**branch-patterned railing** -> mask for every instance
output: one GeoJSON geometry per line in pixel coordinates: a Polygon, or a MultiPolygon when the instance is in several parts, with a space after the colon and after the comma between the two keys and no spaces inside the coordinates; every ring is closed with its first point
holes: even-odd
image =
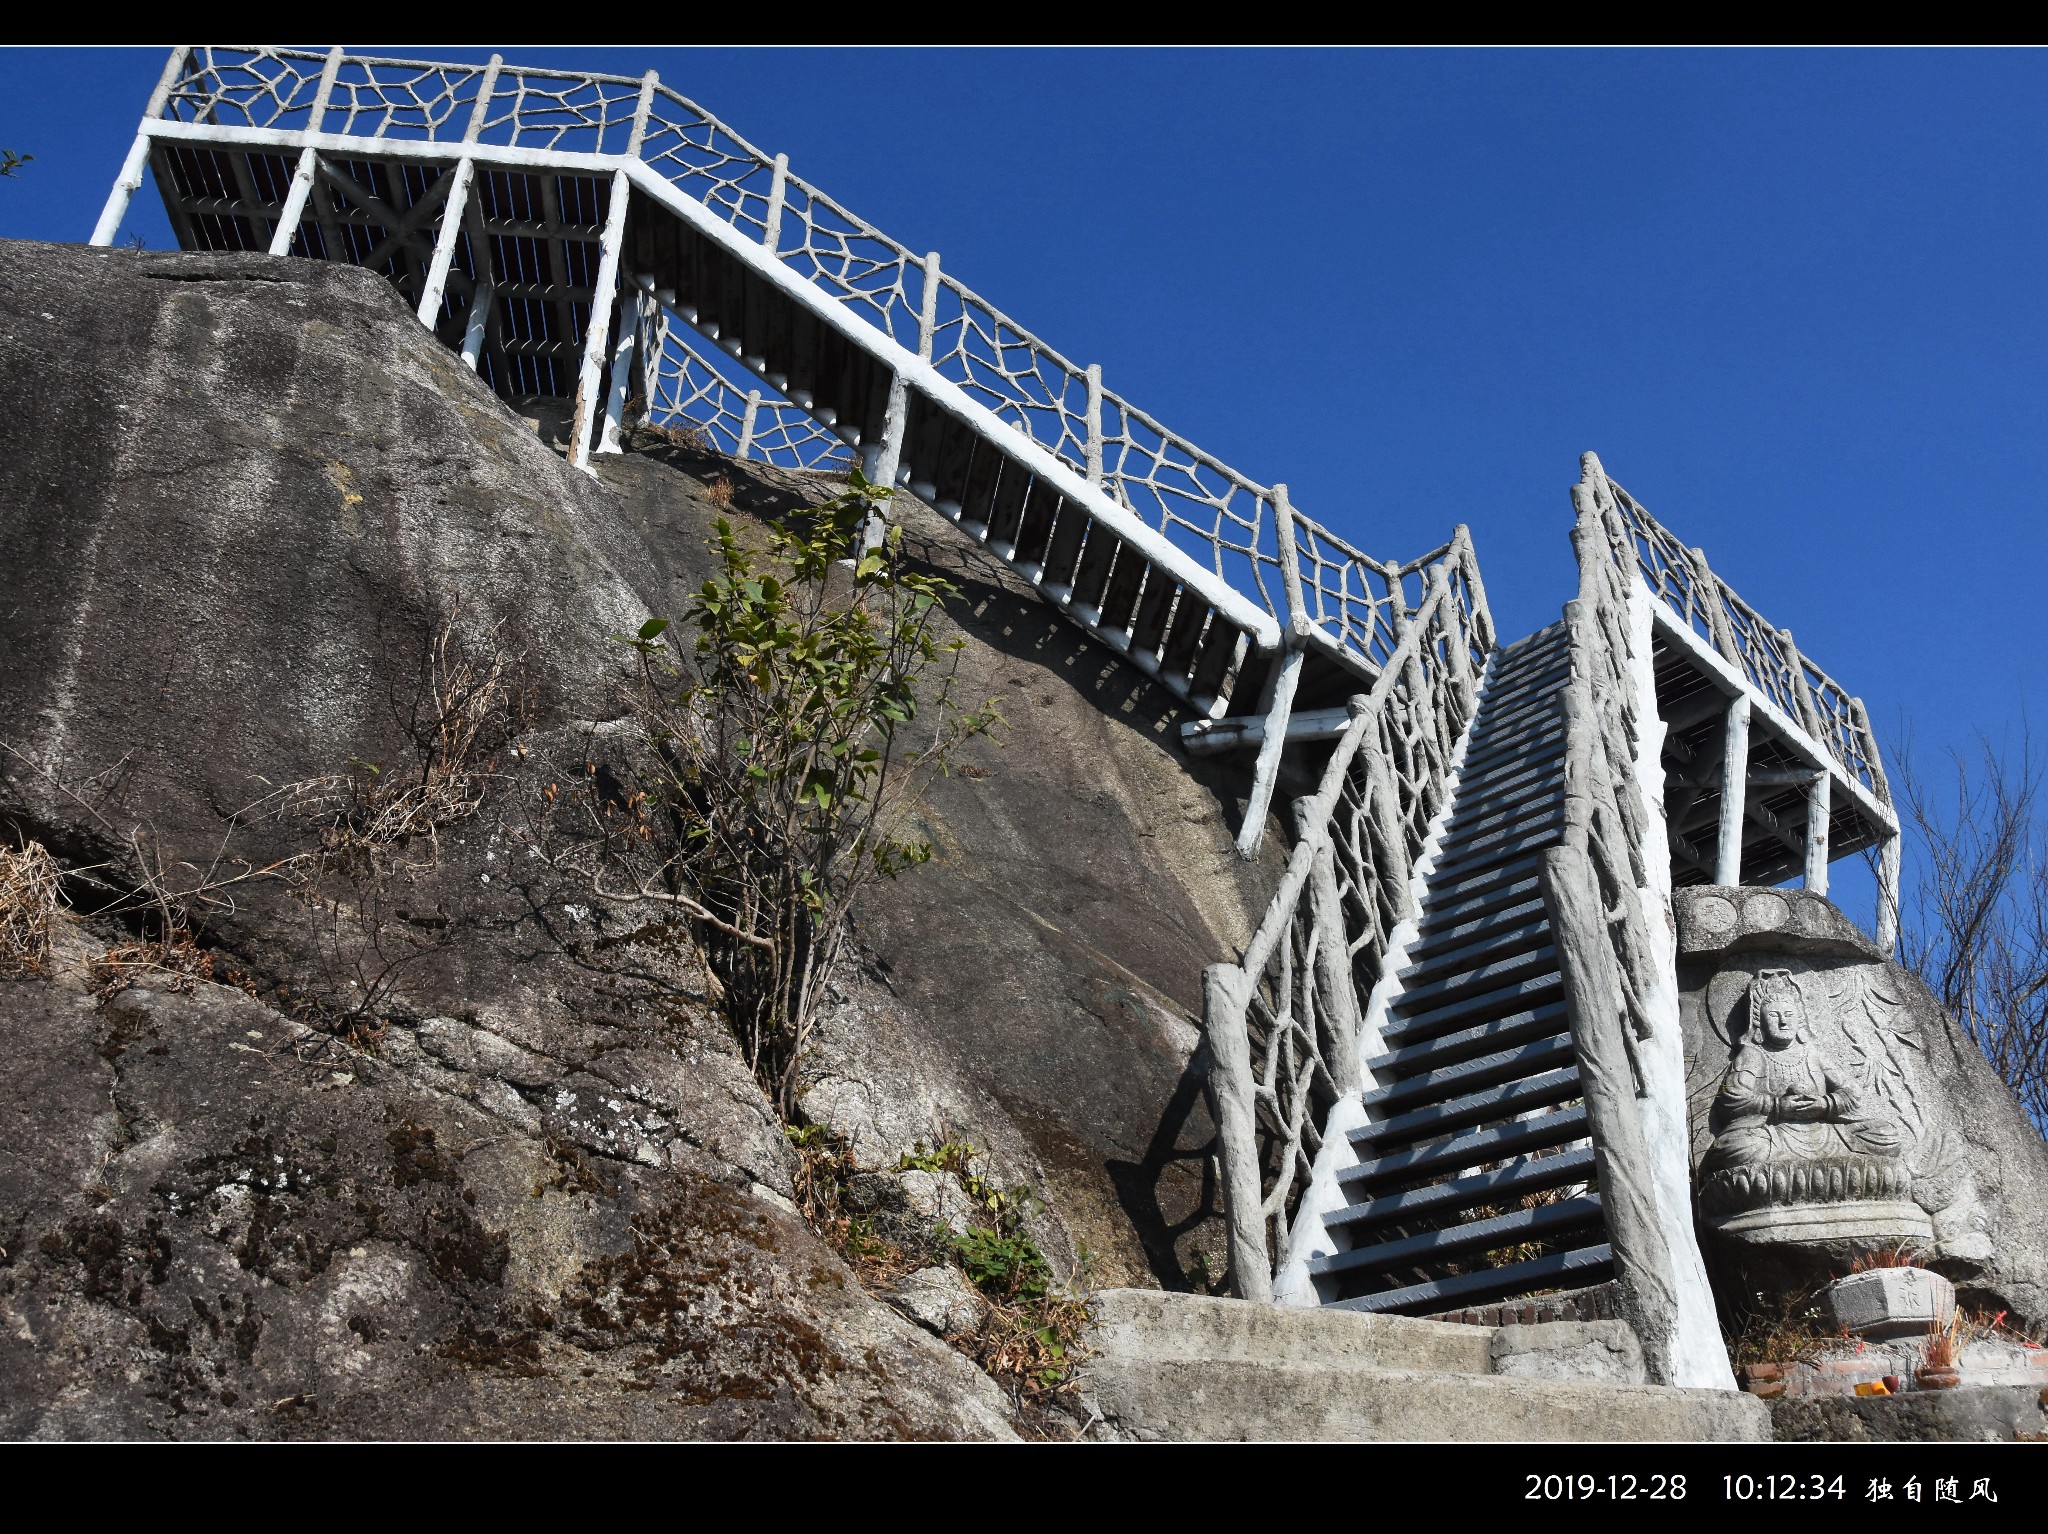
{"type": "MultiPolygon", "coordinates": [[[[647,79],[493,64],[465,65],[343,55],[330,80],[327,53],[286,48],[205,46],[188,49],[164,96],[161,116],[171,120],[286,131],[304,131],[324,98],[320,131],[367,141],[425,140],[489,163],[492,149],[637,157],[807,281],[923,359],[975,401],[1083,473],[1234,587],[1285,619],[1275,491],[1225,465],[1102,384],[1100,369],[1074,363],[942,269],[936,255],[916,255],[685,98],[655,83],[637,151],[630,142],[647,79]]],[[[1314,620],[1333,648],[1364,662],[1363,675],[1385,662],[1420,591],[1401,585],[1419,569],[1375,562],[1317,525],[1302,522],[1296,536],[1314,620]]],[[[708,411],[703,423],[716,439],[738,441],[745,394],[678,359],[664,359],[666,398],[708,411]]],[[[757,440],[787,444],[789,460],[834,454],[779,401],[770,407],[776,425],[757,440]]]]}
{"type": "Polygon", "coordinates": [[[1881,761],[1864,706],[1798,650],[1789,631],[1773,626],[1711,570],[1701,549],[1687,547],[1620,487],[1603,476],[1624,539],[1615,550],[1625,569],[1631,559],[1647,585],[1672,613],[1740,672],[1754,688],[1822,745],[1851,777],[1889,804],[1889,794],[1881,761]]]}
{"type": "Polygon", "coordinates": [[[1572,673],[1564,692],[1564,824],[1560,844],[1545,852],[1540,879],[1563,985],[1605,1220],[1626,1314],[1643,1342],[1653,1381],[1675,1378],[1674,1329],[1678,1309],[1676,1267],[1658,1210],[1641,1099],[1649,1093],[1642,1048],[1659,1026],[1649,999],[1663,967],[1653,946],[1643,897],[1651,882],[1652,825],[1638,784],[1639,689],[1630,620],[1627,555],[1636,525],[1627,500],[1591,452],[1583,454],[1581,482],[1572,489],[1576,516],[1572,537],[1580,575],[1578,597],[1564,608],[1572,673]]]}
{"type": "Polygon", "coordinates": [[[1239,963],[1213,965],[1205,972],[1204,1023],[1213,1058],[1210,1087],[1217,1122],[1233,1284],[1244,1298],[1271,1298],[1273,1273],[1285,1263],[1293,1209],[1311,1177],[1331,1107],[1359,1087],[1359,1000],[1378,980],[1394,927],[1412,915],[1412,868],[1445,795],[1452,756],[1475,708],[1479,675],[1494,642],[1469,536],[1461,527],[1453,541],[1418,569],[1424,588],[1418,605],[1396,618],[1390,655],[1369,692],[1352,700],[1350,723],[1336,744],[1315,793],[1294,806],[1299,834],[1280,885],[1239,963]]]}

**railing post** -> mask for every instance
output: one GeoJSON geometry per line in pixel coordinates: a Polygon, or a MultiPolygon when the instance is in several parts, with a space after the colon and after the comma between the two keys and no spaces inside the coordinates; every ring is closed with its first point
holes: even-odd
{"type": "Polygon", "coordinates": [[[1085,472],[1089,483],[1099,489],[1104,481],[1104,459],[1102,409],[1103,402],[1101,369],[1099,364],[1091,364],[1086,368],[1085,443],[1085,472]]]}
{"type": "Polygon", "coordinates": [[[1241,1299],[1271,1302],[1272,1277],[1257,1149],[1255,1088],[1247,1016],[1254,978],[1235,965],[1215,964],[1203,971],[1204,1028],[1212,1055],[1209,1094],[1216,1119],[1233,1288],[1241,1299]]]}
{"type": "Polygon", "coordinates": [[[1712,640],[1718,653],[1740,671],[1743,667],[1743,659],[1726,612],[1725,600],[1719,579],[1712,571],[1702,548],[1695,547],[1689,550],[1696,585],[1700,592],[1712,640]]]}
{"type": "Polygon", "coordinates": [[[1274,679],[1245,813],[1236,843],[1239,854],[1248,859],[1256,854],[1263,840],[1265,824],[1280,769],[1293,702],[1305,656],[1306,636],[1312,625],[1305,607],[1295,535],[1295,519],[1285,485],[1275,485],[1271,493],[1287,616],[1282,641],[1285,648],[1274,679]]]}
{"type": "MultiPolygon", "coordinates": [[[[1323,1002],[1321,1014],[1327,1021],[1326,1059],[1338,1097],[1347,1098],[1362,1089],[1357,1042],[1362,1019],[1350,960],[1349,941],[1335,867],[1335,848],[1326,828],[1302,824],[1299,829],[1304,837],[1320,836],[1309,885],[1313,921],[1317,932],[1316,989],[1323,1002]]],[[[1297,809],[1307,808],[1297,800],[1297,809]]]]}
{"type": "Polygon", "coordinates": [[[927,252],[923,262],[923,287],[921,295],[919,327],[919,358],[928,362],[933,358],[941,275],[940,256],[937,251],[927,252]]]}
{"type": "MultiPolygon", "coordinates": [[[[287,255],[302,220],[305,205],[315,180],[318,162],[317,150],[309,141],[303,149],[268,249],[270,255],[287,255]]],[[[309,138],[321,132],[328,103],[343,60],[343,49],[338,44],[329,51],[305,129],[309,138]]]]}
{"type": "Polygon", "coordinates": [[[1721,801],[1715,883],[1730,887],[1741,884],[1741,863],[1745,816],[1750,700],[1746,692],[1729,701],[1724,717],[1721,801]]]}
{"type": "Polygon", "coordinates": [[[1836,753],[1824,737],[1824,723],[1806,676],[1802,657],[1789,629],[1778,629],[1777,635],[1785,654],[1790,669],[1796,705],[1803,725],[1816,742],[1832,756],[1836,753]]]}
{"type": "Polygon", "coordinates": [[[1460,568],[1472,597],[1473,629],[1472,636],[1483,654],[1490,654],[1495,646],[1496,638],[1474,544],[1467,524],[1457,524],[1454,530],[1453,541],[1460,553],[1460,568]]]}
{"type": "Polygon", "coordinates": [[[174,49],[144,112],[142,123],[89,241],[90,246],[109,247],[118,233],[133,195],[140,187],[147,164],[151,146],[149,123],[162,117],[171,91],[180,76],[191,53],[189,45],[174,49]]]}
{"type": "Polygon", "coordinates": [[[778,247],[786,200],[788,157],[785,152],[775,157],[764,225],[762,243],[771,255],[778,255],[778,247]]]}
{"type": "MultiPolygon", "coordinates": [[[[457,239],[469,227],[468,212],[476,166],[470,148],[479,138],[501,64],[500,56],[493,55],[485,70],[462,142],[465,149],[452,173],[455,177],[442,210],[434,253],[417,311],[418,319],[431,330],[436,329],[457,239]]],[[[479,263],[487,258],[481,250],[474,252],[479,263]]],[[[305,169],[310,185],[311,161],[305,169]]],[[[325,104],[324,90],[320,106],[325,104]]]]}
{"type": "Polygon", "coordinates": [[[1618,1274],[1625,1315],[1639,1334],[1654,1383],[1671,1383],[1676,1372],[1674,1322],[1679,1310],[1675,1262],[1660,1222],[1624,1008],[1624,982],[1609,938],[1606,914],[1593,864],[1585,848],[1568,844],[1544,852],[1539,882],[1552,927],[1595,1162],[1603,1212],[1618,1274]]]}
{"type": "Polygon", "coordinates": [[[750,390],[742,419],[742,426],[735,456],[744,460],[750,456],[762,396],[759,387],[750,390]]]}

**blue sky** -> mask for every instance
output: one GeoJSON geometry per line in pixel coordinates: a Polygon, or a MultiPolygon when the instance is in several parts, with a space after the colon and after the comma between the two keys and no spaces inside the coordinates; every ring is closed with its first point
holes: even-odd
{"type": "MultiPolygon", "coordinates": [[[[1923,758],[1984,731],[2013,736],[2036,685],[2048,408],[2048,286],[2043,280],[2048,54],[1992,51],[1321,51],[530,49],[502,45],[509,59],[636,73],[648,67],[901,241],[943,252],[946,268],[1175,429],[1262,481],[1287,481],[1298,505],[1370,550],[1405,557],[1470,522],[1504,634],[1540,627],[1571,592],[1568,488],[1585,447],[1869,706],[1891,749],[1909,722],[1923,758]]],[[[87,236],[164,57],[161,52],[0,50],[0,144],[38,158],[0,191],[0,235],[72,240],[87,236]]],[[[154,246],[171,238],[147,191],[136,224],[154,246]]],[[[478,50],[350,44],[431,57],[480,57],[478,50]]]]}

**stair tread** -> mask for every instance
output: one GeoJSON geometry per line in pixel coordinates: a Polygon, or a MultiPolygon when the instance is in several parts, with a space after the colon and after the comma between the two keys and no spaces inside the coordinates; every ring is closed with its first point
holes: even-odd
{"type": "Polygon", "coordinates": [[[1525,1262],[1333,1302],[1330,1308],[1376,1312],[1413,1312],[1448,1309],[1455,1300],[1473,1303],[1524,1292],[1571,1277],[1579,1283],[1612,1266],[1612,1248],[1605,1242],[1525,1262]]]}
{"type": "Polygon", "coordinates": [[[1504,1168],[1354,1203],[1324,1218],[1326,1230],[1354,1230],[1451,1207],[1460,1208],[1495,1202],[1504,1195],[1519,1195],[1577,1181],[1591,1180],[1596,1160],[1591,1146],[1581,1146],[1553,1155],[1521,1156],[1504,1168]]]}
{"type": "Polygon", "coordinates": [[[1388,1073],[1410,1074],[1430,1059],[1454,1060],[1461,1049],[1489,1053],[1492,1041],[1511,1042],[1530,1037],[1540,1037],[1565,1025],[1567,1009],[1560,1000],[1478,1024],[1470,1028],[1434,1035],[1421,1042],[1385,1052],[1364,1062],[1376,1079],[1388,1073]]]}

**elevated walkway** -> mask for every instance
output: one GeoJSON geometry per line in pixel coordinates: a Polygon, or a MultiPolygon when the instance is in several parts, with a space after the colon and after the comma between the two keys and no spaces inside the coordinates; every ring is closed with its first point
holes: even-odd
{"type": "Polygon", "coordinates": [[[572,459],[616,449],[622,427],[644,419],[726,452],[799,468],[861,468],[871,481],[915,494],[1008,561],[1071,621],[1187,703],[1200,724],[1245,716],[1207,743],[1262,747],[1243,846],[1257,844],[1286,740],[1335,737],[1346,698],[1372,685],[1439,567],[1472,626],[1487,623],[1468,538],[1405,562],[1374,559],[1292,508],[1284,485],[1260,484],[1175,434],[942,270],[938,254],[915,255],[649,74],[638,78],[489,65],[457,65],[275,48],[193,47],[173,52],[93,239],[109,244],[146,169],[153,174],[182,248],[262,250],[383,270],[426,323],[508,399],[568,401],[572,459]]]}

